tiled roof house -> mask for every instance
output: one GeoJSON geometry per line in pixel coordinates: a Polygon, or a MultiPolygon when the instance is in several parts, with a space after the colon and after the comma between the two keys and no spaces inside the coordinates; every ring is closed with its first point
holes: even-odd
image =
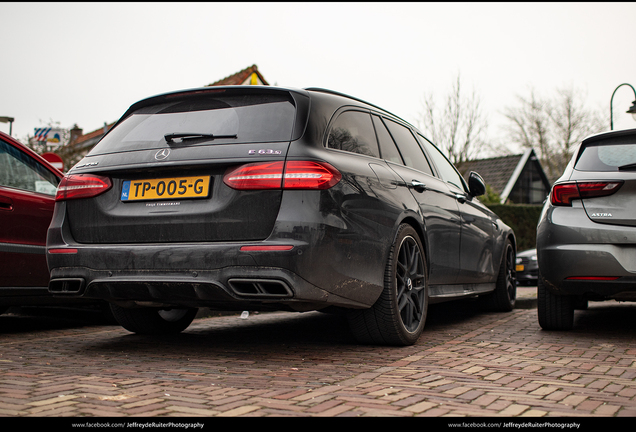
{"type": "Polygon", "coordinates": [[[208,85],[209,86],[234,85],[269,85],[259,71],[256,65],[253,65],[241,71],[208,85]]]}
{"type": "MultiPolygon", "coordinates": [[[[69,143],[65,148],[60,150],[61,155],[65,160],[65,166],[71,167],[85,155],[112,127],[115,122],[109,124],[105,123],[103,127],[94,131],[84,134],[82,129],[76,125],[71,131],[71,138],[69,143]]],[[[258,70],[255,64],[236,73],[206,86],[235,85],[270,85],[258,70]]]]}
{"type": "Polygon", "coordinates": [[[479,173],[487,184],[500,196],[502,204],[542,204],[550,190],[551,185],[533,149],[529,149],[522,154],[469,161],[457,165],[458,170],[466,179],[471,170],[479,173]]]}

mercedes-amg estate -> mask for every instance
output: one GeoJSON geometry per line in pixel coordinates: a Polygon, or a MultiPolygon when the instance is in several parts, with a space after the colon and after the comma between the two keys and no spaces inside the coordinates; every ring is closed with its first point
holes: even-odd
{"type": "Polygon", "coordinates": [[[108,300],[120,325],[135,333],[180,332],[190,324],[199,306],[220,310],[278,310],[301,311],[335,309],[347,311],[353,334],[362,342],[403,345],[415,343],[424,326],[429,302],[482,296],[498,310],[512,310],[515,300],[515,238],[512,230],[476,198],[485,191],[483,180],[473,172],[466,182],[440,151],[412,126],[387,111],[355,98],[323,89],[294,89],[259,86],[206,87],[160,95],[135,103],[80,163],[71,169],[57,190],[55,213],[48,235],[47,256],[51,274],[49,289],[54,295],[108,300]]]}

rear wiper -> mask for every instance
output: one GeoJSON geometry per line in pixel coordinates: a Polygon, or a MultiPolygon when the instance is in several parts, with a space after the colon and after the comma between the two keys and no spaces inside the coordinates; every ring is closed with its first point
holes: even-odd
{"type": "Polygon", "coordinates": [[[620,166],[618,168],[619,172],[621,170],[631,170],[636,169],[636,163],[630,163],[632,164],[628,164],[620,166]]]}
{"type": "Polygon", "coordinates": [[[171,133],[163,135],[168,144],[173,143],[175,139],[180,139],[180,143],[186,140],[195,139],[211,139],[209,140],[218,139],[237,138],[237,134],[231,135],[220,135],[197,133],[171,133]]]}

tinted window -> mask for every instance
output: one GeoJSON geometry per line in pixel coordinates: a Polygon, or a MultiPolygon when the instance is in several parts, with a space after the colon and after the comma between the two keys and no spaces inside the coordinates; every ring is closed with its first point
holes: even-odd
{"type": "Polygon", "coordinates": [[[114,128],[94,147],[90,155],[138,149],[162,148],[166,146],[164,135],[172,133],[183,133],[225,135],[236,135],[236,138],[196,140],[189,141],[187,145],[207,145],[237,143],[287,141],[291,139],[295,117],[295,108],[289,95],[283,94],[254,95],[244,94],[240,95],[222,95],[193,97],[171,101],[139,109],[114,128]]]}
{"type": "Polygon", "coordinates": [[[346,111],[339,116],[333,124],[328,138],[327,147],[370,156],[379,157],[379,152],[376,137],[369,113],[357,111],[346,111]]]}
{"type": "Polygon", "coordinates": [[[432,171],[428,162],[417,141],[409,129],[391,120],[383,119],[396,143],[404,160],[405,165],[426,173],[432,174],[432,171]]]}
{"type": "Polygon", "coordinates": [[[440,177],[445,181],[453,185],[462,190],[466,190],[463,186],[464,184],[459,174],[437,147],[424,138],[421,141],[428,154],[433,160],[439,172],[440,177]]]}
{"type": "Polygon", "coordinates": [[[51,195],[55,195],[57,186],[59,182],[58,178],[35,160],[4,141],[0,141],[0,186],[4,186],[51,195]]]}
{"type": "Polygon", "coordinates": [[[575,165],[575,169],[581,171],[599,171],[606,172],[617,171],[619,167],[632,164],[636,164],[636,144],[614,144],[612,145],[594,145],[585,147],[575,165]]]}
{"type": "Polygon", "coordinates": [[[373,122],[375,126],[376,133],[378,138],[381,156],[383,159],[400,164],[404,164],[401,156],[391,136],[383,123],[378,116],[373,116],[373,122]]]}

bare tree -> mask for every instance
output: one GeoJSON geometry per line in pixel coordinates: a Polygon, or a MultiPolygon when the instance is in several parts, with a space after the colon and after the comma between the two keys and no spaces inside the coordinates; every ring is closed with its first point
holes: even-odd
{"type": "Polygon", "coordinates": [[[424,97],[424,112],[418,126],[448,157],[452,163],[460,163],[475,157],[485,143],[483,136],[486,132],[487,126],[487,121],[481,110],[479,98],[473,90],[467,97],[462,92],[460,75],[458,74],[449,94],[448,94],[442,107],[438,108],[433,94],[429,92],[424,97]]]}
{"type": "Polygon", "coordinates": [[[558,89],[556,95],[551,98],[540,97],[534,89],[530,89],[530,93],[528,97],[517,96],[519,105],[515,107],[508,107],[504,114],[508,122],[506,129],[509,141],[517,144],[524,148],[534,148],[548,177],[552,181],[556,180],[564,170],[571,157],[574,150],[580,141],[589,135],[607,129],[607,122],[599,111],[590,110],[584,107],[585,94],[570,87],[558,89]]]}

